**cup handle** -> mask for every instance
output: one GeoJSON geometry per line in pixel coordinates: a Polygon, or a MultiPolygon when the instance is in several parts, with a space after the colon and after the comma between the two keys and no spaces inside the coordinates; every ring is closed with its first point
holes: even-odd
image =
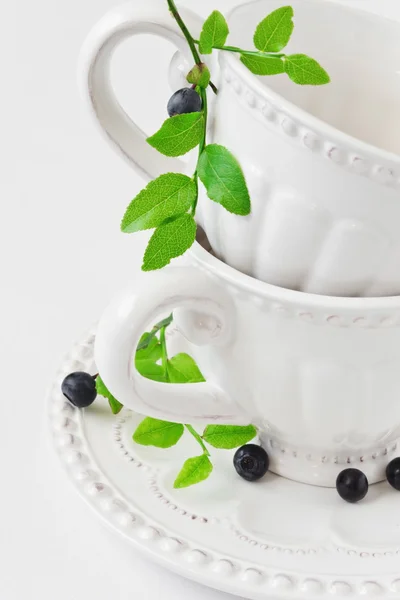
{"type": "MultiPolygon", "coordinates": [[[[144,0],[124,4],[111,10],[96,24],[88,36],[81,51],[79,70],[80,85],[84,99],[102,131],[118,150],[134,167],[145,179],[152,179],[167,171],[185,172],[185,163],[179,159],[168,158],[160,154],[146,142],[146,134],[129,118],[116,99],[110,80],[110,65],[113,52],[120,43],[131,36],[145,33],[157,35],[172,41],[188,60],[193,63],[187,43],[174,19],[169,13],[165,0],[144,0]]],[[[198,35],[202,26],[202,20],[189,10],[180,8],[181,14],[193,35],[198,35]]]]}
{"type": "Polygon", "coordinates": [[[209,325],[206,340],[203,329],[201,342],[213,345],[228,345],[232,343],[235,333],[235,307],[228,293],[216,282],[194,267],[175,267],[147,275],[141,283],[139,293],[132,287],[111,303],[100,320],[95,341],[95,359],[97,368],[108,389],[124,405],[142,414],[169,421],[180,422],[210,422],[248,424],[249,418],[228,396],[219,386],[212,382],[183,384],[161,383],[143,377],[135,368],[134,356],[139,340],[146,328],[176,308],[184,308],[203,314],[209,325]]]}

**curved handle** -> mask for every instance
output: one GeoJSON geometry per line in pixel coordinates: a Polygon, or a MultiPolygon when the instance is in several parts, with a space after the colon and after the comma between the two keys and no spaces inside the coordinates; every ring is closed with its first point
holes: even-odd
{"type": "MultiPolygon", "coordinates": [[[[170,14],[165,0],[136,1],[124,4],[108,12],[94,27],[87,38],[81,52],[79,71],[80,85],[84,98],[102,131],[113,144],[147,180],[169,171],[185,172],[185,163],[178,159],[168,158],[160,154],[146,143],[146,135],[128,116],[117,101],[110,80],[110,63],[114,50],[122,41],[131,36],[144,33],[159,35],[173,42],[184,55],[193,63],[187,43],[174,19],[170,14]]],[[[180,9],[181,14],[193,35],[198,35],[202,26],[202,20],[188,9],[180,9]]]]}
{"type": "Polygon", "coordinates": [[[157,272],[145,277],[140,286],[140,294],[133,287],[113,301],[100,320],[95,343],[95,359],[98,371],[111,393],[124,405],[140,413],[165,420],[185,423],[194,421],[232,423],[247,423],[249,419],[228,397],[224,391],[212,382],[182,384],[160,383],[143,377],[134,367],[134,356],[139,339],[148,326],[178,307],[188,308],[206,315],[215,326],[209,331],[208,340],[209,344],[228,345],[234,336],[235,308],[232,300],[226,291],[207,275],[192,267],[180,267],[157,272]]]}

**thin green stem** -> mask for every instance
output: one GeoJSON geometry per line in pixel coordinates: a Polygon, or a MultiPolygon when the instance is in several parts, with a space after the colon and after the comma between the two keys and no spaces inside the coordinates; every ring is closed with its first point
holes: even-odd
{"type": "Polygon", "coordinates": [[[216,96],[218,93],[218,88],[214,85],[212,81],[210,81],[209,84],[210,87],[216,96]]]}
{"type": "MultiPolygon", "coordinates": [[[[186,26],[176,7],[174,0],[167,0],[168,7],[172,15],[176,21],[187,41],[195,61],[198,65],[202,64],[202,60],[196,47],[195,42],[192,36],[186,26]]],[[[209,84],[214,93],[214,94],[218,94],[218,90],[212,81],[210,81],[209,84]]]]}
{"type": "Polygon", "coordinates": [[[193,177],[194,182],[196,186],[196,196],[191,208],[190,211],[193,217],[195,216],[198,200],[198,192],[199,194],[198,185],[198,179],[197,168],[196,170],[193,177]]]}
{"type": "MultiPolygon", "coordinates": [[[[274,53],[268,53],[264,52],[256,51],[245,50],[238,47],[232,46],[216,46],[212,49],[242,54],[247,55],[253,55],[262,57],[266,57],[281,58],[285,56],[284,54],[274,53]]],[[[199,40],[193,40],[196,45],[199,45],[199,40]]]]}
{"type": "MultiPolygon", "coordinates": [[[[208,105],[207,92],[205,88],[200,88],[200,93],[202,101],[202,108],[204,120],[204,127],[203,136],[200,142],[199,147],[198,162],[202,154],[206,145],[207,128],[208,110],[208,105]]],[[[196,211],[198,200],[198,171],[197,166],[193,178],[196,184],[197,193],[191,209],[192,216],[194,216],[196,211]]]]}
{"type": "Polygon", "coordinates": [[[169,316],[158,323],[153,327],[151,331],[148,335],[143,341],[138,344],[137,350],[141,350],[147,348],[150,342],[155,336],[162,327],[166,327],[171,323],[173,319],[173,315],[171,313],[169,316]]]}
{"type": "Polygon", "coordinates": [[[161,357],[162,365],[164,372],[166,380],[167,382],[168,380],[168,374],[167,365],[168,359],[167,348],[166,344],[165,331],[167,326],[163,326],[160,330],[160,340],[162,356],[161,357]]]}
{"type": "Polygon", "coordinates": [[[204,120],[204,130],[202,140],[200,141],[199,150],[199,159],[206,145],[207,126],[208,110],[208,106],[207,93],[205,89],[201,88],[200,93],[202,101],[202,108],[204,120]]]}
{"type": "Polygon", "coordinates": [[[202,64],[201,58],[198,52],[193,39],[182,18],[179,13],[175,4],[174,0],[167,0],[167,2],[169,9],[181,30],[187,41],[191,51],[196,64],[202,64]]]}
{"type": "Polygon", "coordinates": [[[210,454],[201,437],[191,425],[187,424],[185,424],[186,429],[187,429],[200,445],[202,448],[203,452],[206,456],[210,456],[210,454]]]}

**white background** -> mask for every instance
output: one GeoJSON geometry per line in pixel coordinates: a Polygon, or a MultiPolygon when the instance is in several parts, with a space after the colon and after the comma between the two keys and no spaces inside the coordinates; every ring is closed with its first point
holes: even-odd
{"type": "MultiPolygon", "coordinates": [[[[99,600],[196,599],[221,600],[229,596],[190,583],[147,562],[101,526],[70,486],[53,455],[46,430],[45,390],[66,350],[97,319],[115,291],[137,274],[146,237],[120,235],[119,223],[125,207],[144,183],[101,139],[80,102],[76,82],[77,55],[85,35],[98,18],[119,0],[13,0],[0,3],[1,90],[0,95],[0,201],[1,319],[0,328],[1,366],[0,397],[2,420],[0,435],[0,594],[1,600],[99,600]]],[[[114,79],[124,105],[148,132],[154,132],[165,117],[165,106],[170,93],[165,79],[173,47],[154,38],[142,38],[121,48],[116,58],[114,79]],[[144,86],[144,74],[150,71],[152,75],[144,86]]],[[[350,4],[362,6],[400,19],[400,0],[346,0],[350,4]]],[[[186,0],[185,4],[205,16],[215,7],[225,12],[234,4],[229,0],[186,0]]]]}

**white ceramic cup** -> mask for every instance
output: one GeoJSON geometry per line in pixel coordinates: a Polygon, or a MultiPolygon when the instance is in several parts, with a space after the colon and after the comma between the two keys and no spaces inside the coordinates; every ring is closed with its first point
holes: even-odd
{"type": "MultiPolygon", "coordinates": [[[[219,94],[211,110],[213,121],[208,139],[225,145],[236,155],[244,170],[252,200],[252,214],[247,217],[234,216],[207,198],[202,187],[197,218],[205,230],[215,252],[224,261],[241,271],[273,284],[318,294],[346,296],[379,296],[400,294],[400,120],[398,116],[400,101],[400,24],[343,6],[319,0],[293,0],[296,27],[286,53],[305,52],[319,60],[331,75],[332,83],[323,87],[297,86],[284,75],[258,78],[242,65],[235,54],[219,53],[220,74],[213,55],[213,78],[218,82],[219,94]]],[[[131,163],[149,179],[168,171],[193,171],[193,166],[160,155],[145,142],[145,135],[124,112],[116,100],[109,78],[110,61],[114,48],[128,36],[144,33],[156,34],[173,41],[185,57],[183,63],[174,58],[172,78],[176,86],[180,79],[175,67],[186,73],[194,63],[179,29],[169,14],[165,0],[147,0],[143,2],[132,2],[113,9],[94,27],[83,48],[80,69],[81,85],[91,111],[107,136],[131,163]]],[[[231,33],[229,43],[252,49],[252,35],[258,22],[268,13],[282,4],[280,0],[260,0],[234,8],[229,17],[231,33]]],[[[193,34],[197,36],[203,21],[183,8],[183,16],[193,34]]]]}
{"type": "Polygon", "coordinates": [[[146,415],[177,422],[257,424],[262,442],[270,455],[272,471],[303,482],[334,487],[338,473],[349,466],[363,469],[371,483],[384,479],[386,466],[392,457],[399,454],[400,416],[400,297],[376,298],[338,298],[304,293],[275,287],[242,274],[217,259],[196,242],[188,254],[188,266],[172,267],[143,276],[143,280],[118,296],[106,310],[100,322],[95,343],[95,359],[97,367],[108,388],[125,406],[146,415]],[[141,376],[134,367],[134,353],[142,333],[173,309],[175,323],[189,342],[189,353],[196,359],[207,383],[169,384],[152,381],[141,376]]]}

